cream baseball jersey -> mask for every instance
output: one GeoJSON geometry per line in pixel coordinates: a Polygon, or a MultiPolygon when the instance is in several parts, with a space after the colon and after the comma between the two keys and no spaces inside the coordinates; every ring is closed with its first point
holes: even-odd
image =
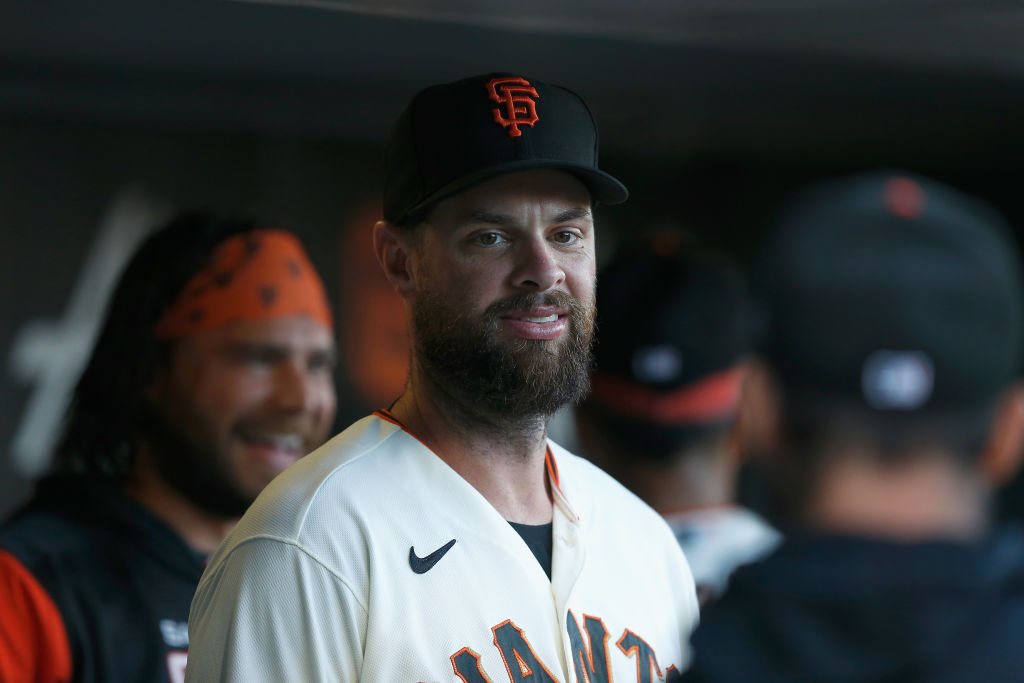
{"type": "Polygon", "coordinates": [[[187,681],[326,681],[510,683],[643,683],[675,680],[686,665],[688,638],[699,616],[694,585],[687,563],[667,524],[650,508],[593,465],[550,443],[546,465],[555,499],[551,580],[520,536],[478,491],[384,411],[359,421],[277,478],[261,495],[215,555],[202,578],[191,607],[187,681]]]}

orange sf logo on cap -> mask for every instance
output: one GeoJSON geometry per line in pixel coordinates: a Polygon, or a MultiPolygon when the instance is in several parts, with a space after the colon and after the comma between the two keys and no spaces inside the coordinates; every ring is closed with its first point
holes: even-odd
{"type": "Polygon", "coordinates": [[[500,108],[492,109],[495,122],[509,129],[509,137],[513,138],[522,136],[519,125],[528,125],[532,127],[539,119],[536,110],[536,102],[534,98],[539,98],[537,91],[527,80],[517,77],[499,77],[488,82],[486,86],[491,100],[504,105],[504,114],[500,108]]]}

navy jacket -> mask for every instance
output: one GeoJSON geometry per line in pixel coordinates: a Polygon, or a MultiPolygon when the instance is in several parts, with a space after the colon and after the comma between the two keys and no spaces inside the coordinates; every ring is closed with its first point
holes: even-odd
{"type": "Polygon", "coordinates": [[[31,501],[0,528],[0,548],[14,556],[44,589],[59,611],[70,646],[74,681],[94,683],[99,681],[177,683],[183,679],[185,659],[188,647],[187,622],[190,604],[206,559],[194,553],[174,531],[121,493],[112,483],[78,478],[44,480],[31,501]]]}
{"type": "Polygon", "coordinates": [[[850,537],[790,537],[771,557],[736,572],[724,597],[701,616],[703,621],[693,636],[694,660],[683,681],[850,681],[964,683],[1024,681],[1024,535],[1008,529],[977,545],[934,543],[907,545],[850,537]]]}

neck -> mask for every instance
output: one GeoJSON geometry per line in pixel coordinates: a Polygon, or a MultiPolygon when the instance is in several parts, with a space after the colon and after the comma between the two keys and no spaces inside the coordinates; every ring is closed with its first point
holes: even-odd
{"type": "Polygon", "coordinates": [[[220,517],[202,511],[166,483],[159,475],[144,452],[139,452],[136,460],[137,464],[124,485],[125,493],[169,526],[196,552],[211,556],[239,520],[220,517]]]}
{"type": "Polygon", "coordinates": [[[696,441],[686,448],[659,459],[622,449],[611,443],[600,425],[600,417],[588,410],[576,410],[574,414],[577,437],[583,454],[663,515],[689,510],[727,506],[735,503],[735,481],[738,458],[734,450],[731,433],[726,430],[696,441]]]}
{"type": "Polygon", "coordinates": [[[691,453],[675,459],[663,462],[644,461],[634,458],[627,461],[620,457],[608,458],[606,466],[599,462],[609,473],[661,514],[668,514],[681,511],[730,505],[734,503],[734,488],[732,484],[732,474],[724,458],[716,457],[714,453],[691,453]]]}
{"type": "Polygon", "coordinates": [[[898,463],[884,463],[865,455],[840,456],[830,461],[814,486],[814,493],[804,511],[803,518],[810,527],[831,532],[850,533],[905,542],[945,539],[965,541],[980,538],[986,532],[988,495],[978,476],[944,454],[921,454],[898,463]]]}
{"type": "Polygon", "coordinates": [[[545,467],[547,418],[538,415],[514,421],[473,411],[471,401],[464,401],[423,381],[414,371],[406,391],[393,406],[391,412],[438,456],[472,485],[509,521],[527,524],[542,524],[552,521],[553,507],[550,486],[545,467]]]}

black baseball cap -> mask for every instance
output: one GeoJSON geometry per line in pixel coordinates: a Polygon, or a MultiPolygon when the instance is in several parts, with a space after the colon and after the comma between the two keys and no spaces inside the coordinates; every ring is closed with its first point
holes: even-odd
{"type": "Polygon", "coordinates": [[[566,88],[508,73],[492,73],[429,87],[417,93],[392,126],[386,147],[383,211],[386,220],[400,225],[439,201],[483,181],[509,172],[549,168],[570,171],[587,186],[594,201],[611,204],[623,202],[629,194],[623,183],[598,168],[598,131],[591,112],[580,96],[566,88]]]}
{"type": "Polygon", "coordinates": [[[686,233],[657,229],[631,241],[599,272],[597,290],[597,335],[591,393],[583,407],[600,415],[604,427],[634,451],[668,452],[713,429],[730,423],[735,416],[742,379],[742,362],[749,350],[749,325],[745,278],[738,266],[725,257],[699,247],[686,233]]]}
{"type": "Polygon", "coordinates": [[[830,181],[804,191],[790,203],[756,265],[754,282],[763,315],[760,347],[791,396],[812,401],[847,400],[876,413],[897,415],[952,412],[988,403],[1019,375],[1022,347],[1022,279],[1017,247],[1004,220],[991,206],[930,179],[899,171],[881,171],[830,181]]]}

